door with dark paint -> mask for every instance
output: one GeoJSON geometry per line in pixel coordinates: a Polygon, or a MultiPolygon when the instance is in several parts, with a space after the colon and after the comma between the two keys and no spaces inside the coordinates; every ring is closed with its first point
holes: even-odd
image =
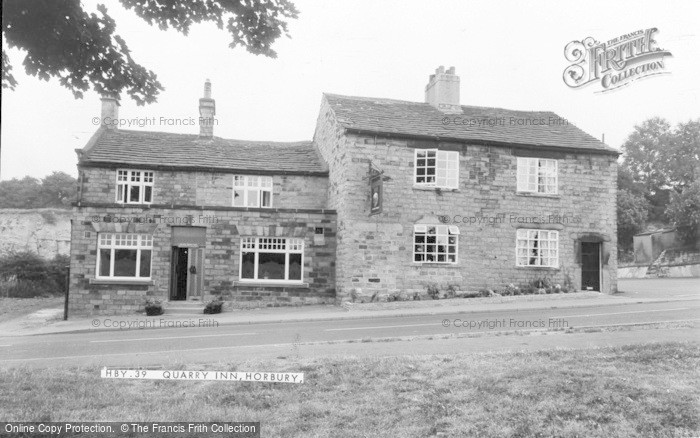
{"type": "Polygon", "coordinates": [[[596,242],[581,242],[581,249],[582,283],[582,290],[587,290],[600,291],[600,271],[601,249],[601,244],[596,242]]]}
{"type": "Polygon", "coordinates": [[[171,291],[170,300],[186,300],[187,296],[188,262],[188,248],[173,247],[172,252],[171,267],[172,271],[171,278],[171,291]]]}

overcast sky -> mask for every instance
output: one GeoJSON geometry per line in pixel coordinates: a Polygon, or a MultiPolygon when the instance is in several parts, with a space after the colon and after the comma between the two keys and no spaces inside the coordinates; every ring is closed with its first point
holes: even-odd
{"type": "MultiPolygon", "coordinates": [[[[301,16],[290,24],[291,39],[284,38],[275,43],[278,59],[252,55],[241,49],[228,49],[229,35],[206,23],[193,28],[188,38],[174,31],[161,32],[120,7],[119,2],[106,2],[111,15],[117,20],[117,33],[126,39],[135,60],[155,72],[165,88],[156,104],[140,107],[123,95],[120,111],[121,118],[155,117],[176,118],[198,117],[198,102],[206,78],[211,78],[219,125],[215,127],[215,136],[238,139],[291,141],[312,139],[322,92],[421,101],[428,77],[439,65],[454,66],[461,79],[461,104],[515,109],[553,111],[599,139],[604,132],[606,143],[618,149],[635,125],[653,116],[662,116],[674,124],[700,117],[700,37],[699,33],[700,1],[504,1],[500,2],[464,1],[295,0],[301,16]],[[664,61],[670,74],[640,80],[618,91],[599,94],[595,86],[572,90],[562,81],[562,72],[569,64],[563,55],[566,43],[590,36],[602,42],[650,26],[658,28],[656,44],[674,55],[664,61]]],[[[25,75],[22,66],[23,54],[15,50],[9,52],[18,84],[16,91],[3,90],[0,180],[29,175],[40,178],[54,171],[63,171],[77,177],[75,148],[82,148],[96,127],[91,120],[100,113],[99,97],[93,91],[78,101],[54,79],[46,83],[25,75]]],[[[198,134],[198,127],[155,125],[143,129],[198,134]]],[[[87,1],[85,7],[92,10],[97,2],[87,1]]]]}

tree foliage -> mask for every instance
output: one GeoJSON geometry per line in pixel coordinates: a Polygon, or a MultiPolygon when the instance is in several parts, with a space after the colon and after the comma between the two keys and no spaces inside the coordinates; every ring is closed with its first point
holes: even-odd
{"type": "MultiPolygon", "coordinates": [[[[2,35],[10,48],[17,48],[27,53],[23,62],[27,74],[46,80],[55,77],[79,99],[91,85],[97,93],[117,95],[125,92],[140,105],[154,102],[163,88],[154,72],[139,64],[133,59],[125,40],[116,33],[116,24],[103,4],[98,5],[97,13],[87,13],[79,0],[3,0],[2,35]]],[[[230,48],[243,47],[252,54],[275,57],[276,53],[271,46],[282,35],[288,35],[287,20],[297,17],[298,12],[290,0],[189,0],[185,2],[173,0],[120,0],[121,4],[151,25],[156,25],[163,30],[172,28],[186,35],[193,24],[204,22],[215,23],[219,29],[226,28],[232,39],[230,48]]],[[[12,89],[17,85],[8,56],[2,49],[2,87],[12,89]]]]}
{"type": "Polygon", "coordinates": [[[41,180],[27,176],[21,179],[16,178],[6,181],[0,181],[0,208],[40,208],[53,207],[64,208],[70,205],[70,203],[76,200],[77,190],[77,180],[64,172],[53,172],[52,174],[45,177],[41,180]]]}
{"type": "Polygon", "coordinates": [[[700,227],[700,180],[696,180],[694,183],[688,186],[680,193],[673,193],[670,202],[666,211],[666,215],[676,228],[678,237],[686,244],[695,244],[698,238],[700,227]]]}
{"type": "Polygon", "coordinates": [[[631,248],[633,240],[633,236],[643,230],[648,216],[648,210],[649,206],[648,202],[643,196],[635,194],[625,189],[619,189],[617,195],[617,214],[618,236],[618,244],[623,248],[631,248]]]}
{"type": "Polygon", "coordinates": [[[663,220],[665,211],[673,194],[680,193],[700,177],[700,119],[679,124],[673,129],[667,120],[657,117],[648,120],[637,126],[622,146],[624,160],[620,167],[618,178],[618,186],[636,194],[643,194],[650,206],[650,220],[663,220]]]}
{"type": "Polygon", "coordinates": [[[34,253],[26,251],[27,252],[13,252],[0,256],[0,296],[5,296],[23,298],[65,293],[68,274],[69,257],[65,255],[57,255],[51,260],[44,259],[34,253]]]}

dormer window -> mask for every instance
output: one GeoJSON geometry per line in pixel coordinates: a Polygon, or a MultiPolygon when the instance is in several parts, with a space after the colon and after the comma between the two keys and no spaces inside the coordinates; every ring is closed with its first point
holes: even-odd
{"type": "Polygon", "coordinates": [[[116,193],[116,202],[127,204],[151,204],[153,196],[154,176],[154,171],[130,170],[117,170],[116,193]]]}
{"type": "Polygon", "coordinates": [[[557,194],[558,176],[558,165],[557,160],[552,159],[530,158],[518,157],[517,162],[517,191],[521,192],[543,194],[557,194]]]}
{"type": "Polygon", "coordinates": [[[435,149],[416,149],[415,153],[414,170],[415,168],[414,181],[415,185],[421,187],[429,187],[449,189],[457,189],[459,177],[459,153],[455,151],[442,151],[435,149]]]}
{"type": "Polygon", "coordinates": [[[250,207],[255,208],[262,207],[267,208],[272,207],[272,199],[273,181],[272,177],[243,175],[235,175],[233,183],[233,206],[238,207],[250,207]]]}

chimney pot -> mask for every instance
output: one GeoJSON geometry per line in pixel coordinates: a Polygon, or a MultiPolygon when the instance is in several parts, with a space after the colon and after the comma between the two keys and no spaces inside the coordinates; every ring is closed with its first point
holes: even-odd
{"type": "Polygon", "coordinates": [[[204,97],[207,98],[211,98],[211,83],[209,79],[206,79],[204,87],[204,97]]]}
{"type": "Polygon", "coordinates": [[[199,136],[203,138],[213,138],[213,129],[215,122],[215,100],[211,96],[211,83],[209,79],[206,79],[204,86],[204,96],[199,99],[199,110],[200,116],[199,121],[200,131],[199,136]]]}

